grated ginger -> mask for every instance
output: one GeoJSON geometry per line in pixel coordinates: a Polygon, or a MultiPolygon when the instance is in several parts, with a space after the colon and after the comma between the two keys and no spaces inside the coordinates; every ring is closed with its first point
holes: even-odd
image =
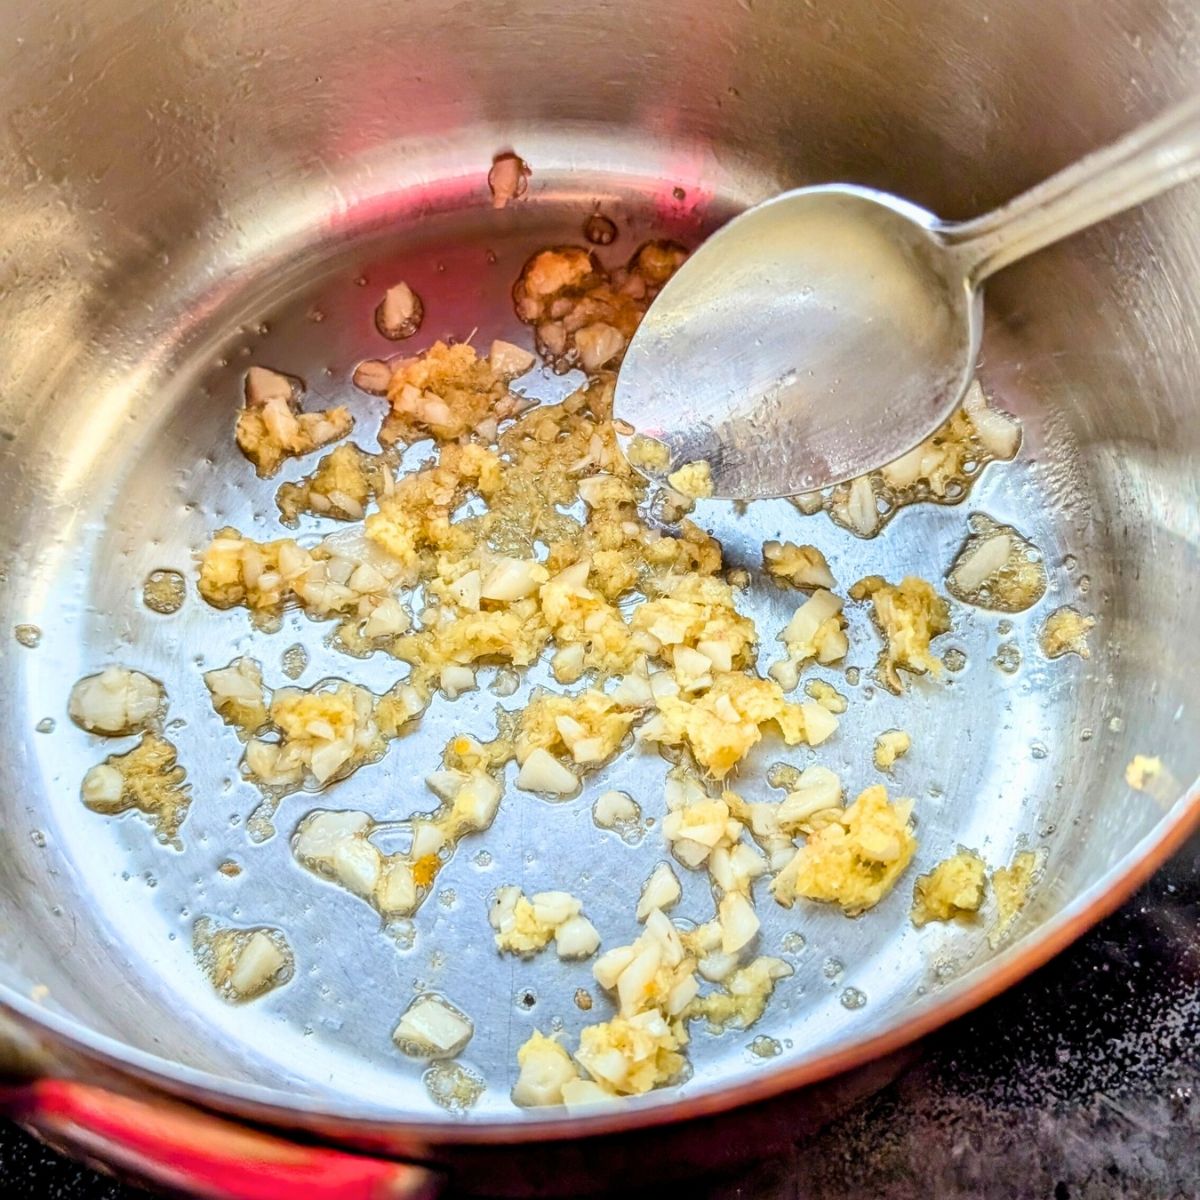
{"type": "Polygon", "coordinates": [[[171,743],[156,733],[147,732],[133,749],[124,754],[110,756],[87,772],[81,785],[81,798],[87,807],[102,814],[118,814],[135,809],[153,823],[159,842],[180,846],[178,834],[190,804],[190,787],[185,783],[186,772],[177,762],[177,750],[171,743]]]}
{"type": "Polygon", "coordinates": [[[930,672],[937,675],[944,664],[930,649],[931,640],[950,629],[949,607],[946,601],[937,595],[930,583],[909,575],[893,586],[878,575],[865,577],[851,587],[850,594],[854,600],[871,600],[874,623],[885,643],[877,664],[877,676],[882,684],[897,695],[906,689],[898,670],[919,674],[930,672]]]}
{"type": "Polygon", "coordinates": [[[1070,606],[1062,606],[1049,614],[1043,623],[1039,637],[1039,644],[1046,658],[1055,659],[1072,653],[1084,659],[1091,657],[1087,638],[1095,623],[1095,617],[1082,614],[1070,606]]]}
{"type": "Polygon", "coordinates": [[[671,473],[668,477],[670,487],[685,497],[692,499],[701,499],[713,496],[714,487],[709,463],[703,460],[688,463],[671,473]]]}
{"type": "Polygon", "coordinates": [[[694,999],[685,1012],[686,1019],[705,1019],[713,1033],[723,1032],[728,1028],[747,1029],[760,1018],[770,1000],[778,980],[793,975],[793,968],[781,959],[761,955],[745,966],[737,969],[725,980],[721,988],[694,999]]]}
{"type": "Polygon", "coordinates": [[[994,949],[1007,937],[1017,917],[1027,903],[1030,892],[1041,870],[1045,856],[1044,851],[1026,851],[1018,852],[1007,867],[999,868],[992,874],[991,883],[996,902],[995,918],[989,936],[989,941],[994,949]]]}
{"type": "Polygon", "coordinates": [[[906,754],[911,747],[911,737],[905,730],[892,729],[883,732],[876,737],[873,755],[873,762],[879,771],[889,771],[898,758],[906,754]]]}
{"type": "Polygon", "coordinates": [[[944,922],[976,913],[982,905],[986,886],[986,865],[978,855],[968,850],[959,850],[956,854],[940,862],[928,873],[919,877],[914,883],[911,919],[914,926],[919,928],[932,921],[944,922]]]}

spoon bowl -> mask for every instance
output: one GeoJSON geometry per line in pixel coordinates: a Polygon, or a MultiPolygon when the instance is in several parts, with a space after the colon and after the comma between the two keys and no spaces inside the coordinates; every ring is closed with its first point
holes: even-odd
{"type": "Polygon", "coordinates": [[[967,281],[957,256],[946,251],[935,215],[892,196],[864,188],[833,185],[788,191],[733,219],[684,264],[651,307],[628,350],[617,383],[615,413],[641,434],[663,442],[671,452],[671,469],[696,460],[708,461],[716,496],[759,498],[813,490],[852,478],[894,459],[949,417],[969,383],[981,333],[982,301],[967,281]]]}
{"type": "Polygon", "coordinates": [[[847,184],[810,187],[781,194],[741,214],[709,239],[676,273],[650,307],[627,349],[617,380],[613,411],[627,451],[636,437],[653,439],[667,450],[632,454],[631,461],[648,475],[663,478],[686,464],[707,462],[712,495],[737,500],[795,495],[840,483],[892,462],[927,437],[950,416],[972,381],[982,333],[982,283],[992,272],[1200,174],[1200,96],[1169,109],[1153,121],[1046,180],[993,213],[963,223],[949,223],[893,195],[847,184]]]}

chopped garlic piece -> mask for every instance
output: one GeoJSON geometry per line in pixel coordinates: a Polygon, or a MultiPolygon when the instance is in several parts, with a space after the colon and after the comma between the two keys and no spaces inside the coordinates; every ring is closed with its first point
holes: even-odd
{"type": "Polygon", "coordinates": [[[963,400],[963,409],[971,424],[974,435],[989,455],[1001,460],[1010,460],[1016,455],[1021,439],[1020,425],[1015,419],[1003,412],[989,406],[978,380],[972,382],[963,400]]]}
{"type": "Polygon", "coordinates": [[[364,360],[356,367],[351,380],[356,387],[372,395],[386,396],[392,373],[391,366],[384,360],[364,360]]]}
{"type": "Polygon", "coordinates": [[[578,1070],[567,1051],[555,1040],[535,1030],[517,1052],[519,1075],[512,1092],[513,1103],[525,1107],[555,1105],[564,1102],[564,1086],[579,1080],[578,1070]]]}
{"type": "Polygon", "coordinates": [[[665,911],[677,904],[682,895],[682,889],[678,878],[669,863],[660,861],[642,886],[636,912],[637,921],[645,921],[653,911],[665,911]]]}
{"type": "Polygon", "coordinates": [[[589,324],[577,330],[575,334],[575,344],[578,354],[580,367],[586,372],[594,372],[607,364],[625,348],[626,339],[620,330],[605,322],[600,321],[589,324]]]}
{"type": "Polygon", "coordinates": [[[732,817],[727,797],[710,798],[697,780],[675,773],[667,779],[665,795],[668,812],[662,824],[663,836],[675,857],[691,870],[702,866],[718,846],[730,847],[740,835],[742,826],[732,817]]]}
{"type": "Polygon", "coordinates": [[[255,999],[288,982],[294,973],[294,954],[282,930],[269,927],[240,928],[219,926],[210,918],[205,917],[196,922],[193,932],[193,946],[197,961],[223,999],[232,1002],[243,1002],[255,999]]]}
{"type": "Polygon", "coordinates": [[[827,590],[817,589],[805,603],[798,607],[779,639],[785,643],[790,659],[798,664],[814,659],[824,665],[840,660],[848,651],[848,641],[844,632],[845,619],[842,615],[842,601],[827,590]]]}
{"type": "Polygon", "coordinates": [[[969,519],[970,535],[951,566],[946,578],[947,590],[959,601],[992,610],[1015,613],[1030,608],[1044,596],[1048,583],[1047,574],[1040,551],[1013,527],[999,524],[982,513],[973,513],[969,519]]]}
{"type": "Polygon", "coordinates": [[[528,372],[536,363],[536,356],[531,352],[510,342],[498,339],[492,341],[488,359],[489,365],[496,375],[507,380],[513,379],[528,372]]]}
{"type": "Polygon", "coordinates": [[[1126,767],[1124,774],[1125,780],[1129,787],[1139,791],[1149,790],[1150,786],[1163,772],[1163,765],[1160,758],[1136,754],[1126,767]]]}
{"type": "Polygon", "coordinates": [[[610,790],[601,794],[594,803],[592,811],[594,824],[604,829],[614,829],[636,825],[641,820],[641,807],[625,792],[610,790]]]}
{"type": "Polygon", "coordinates": [[[413,336],[419,329],[424,317],[424,307],[421,299],[406,282],[401,282],[387,289],[375,313],[375,323],[378,330],[383,336],[391,340],[401,340],[413,336]]]}
{"type": "Polygon", "coordinates": [[[493,161],[487,180],[492,196],[492,204],[494,209],[504,209],[511,200],[521,197],[527,190],[529,177],[533,173],[530,167],[518,154],[508,152],[497,156],[493,161]]]}
{"type": "Polygon", "coordinates": [[[718,906],[718,920],[722,931],[721,950],[723,954],[736,954],[752,941],[758,932],[760,923],[752,902],[741,892],[732,892],[723,896],[718,906]]]}
{"type": "Polygon", "coordinates": [[[575,1079],[564,1083],[561,1090],[562,1102],[569,1112],[581,1111],[601,1106],[610,1106],[621,1103],[620,1098],[601,1085],[591,1080],[575,1079]]]}
{"type": "Polygon", "coordinates": [[[840,816],[843,802],[843,791],[840,778],[830,769],[816,764],[804,769],[783,801],[776,807],[775,818],[780,828],[789,833],[810,832],[820,816],[840,816]]]}
{"type": "MultiPolygon", "coordinates": [[[[752,881],[768,871],[768,863],[757,849],[743,841],[728,845],[717,845],[710,854],[707,865],[712,880],[723,892],[749,895],[752,881]]],[[[731,793],[724,793],[727,803],[738,798],[731,793]]],[[[750,806],[742,806],[741,810],[750,806]]]]}
{"type": "Polygon", "coordinates": [[[467,666],[459,665],[447,665],[442,668],[439,677],[440,689],[447,699],[453,700],[464,693],[475,689],[477,685],[475,673],[473,669],[467,666]]]}
{"type": "Polygon", "coordinates": [[[688,954],[678,931],[661,910],[653,909],[646,918],[644,932],[630,945],[610,950],[594,962],[593,973],[596,981],[607,990],[616,991],[620,1015],[628,1018],[660,1007],[668,1017],[677,1017],[695,993],[694,979],[695,959],[688,954]]]}
{"type": "Polygon", "coordinates": [[[242,736],[250,736],[258,731],[269,722],[269,695],[264,686],[261,665],[252,659],[244,657],[235,660],[226,667],[208,671],[202,676],[210,694],[214,710],[230,725],[237,729],[242,736]]]}
{"type": "Polygon", "coordinates": [[[393,1040],[404,1053],[419,1058],[450,1058],[461,1052],[474,1034],[473,1022],[447,1001],[438,996],[426,995],[415,999],[403,1014],[393,1032],[393,1040]]]}
{"type": "Polygon", "coordinates": [[[791,542],[769,541],[763,544],[762,553],[763,565],[768,574],[799,589],[832,589],[835,585],[835,580],[824,555],[817,547],[809,545],[802,546],[791,542]]]}
{"type": "Polygon", "coordinates": [[[110,666],[101,672],[79,680],[72,689],[68,704],[68,712],[74,722],[87,731],[109,736],[121,736],[144,731],[160,718],[165,708],[166,698],[162,685],[143,673],[120,666],[110,666]]]}
{"type": "Polygon", "coordinates": [[[561,796],[573,795],[579,789],[579,781],[576,775],[545,749],[540,747],[532,750],[521,767],[516,780],[517,786],[523,790],[561,796]]]}

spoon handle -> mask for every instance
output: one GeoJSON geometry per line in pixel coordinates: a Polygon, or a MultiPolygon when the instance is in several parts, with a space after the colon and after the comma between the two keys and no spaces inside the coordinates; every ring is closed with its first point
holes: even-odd
{"type": "Polygon", "coordinates": [[[1200,174],[1200,95],[1172,107],[1148,123],[1054,175],[990,213],[968,221],[942,226],[944,241],[961,255],[970,285],[977,286],[993,273],[1051,244],[1136,205],[1200,174]]]}

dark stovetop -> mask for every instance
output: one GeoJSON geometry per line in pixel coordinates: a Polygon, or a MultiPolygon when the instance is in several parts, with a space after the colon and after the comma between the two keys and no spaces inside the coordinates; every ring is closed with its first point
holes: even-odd
{"type": "MultiPolygon", "coordinates": [[[[696,1184],[691,1200],[860,1200],[986,1200],[990,1197],[1044,1197],[1048,1200],[1106,1200],[1118,1197],[1190,1200],[1200,1193],[1200,836],[1124,908],[1028,981],[928,1040],[923,1058],[893,1084],[787,1156],[727,1179],[696,1184]]],[[[16,1129],[0,1126],[0,1185],[30,1200],[132,1200],[135,1193],[58,1157],[16,1129]]]]}

